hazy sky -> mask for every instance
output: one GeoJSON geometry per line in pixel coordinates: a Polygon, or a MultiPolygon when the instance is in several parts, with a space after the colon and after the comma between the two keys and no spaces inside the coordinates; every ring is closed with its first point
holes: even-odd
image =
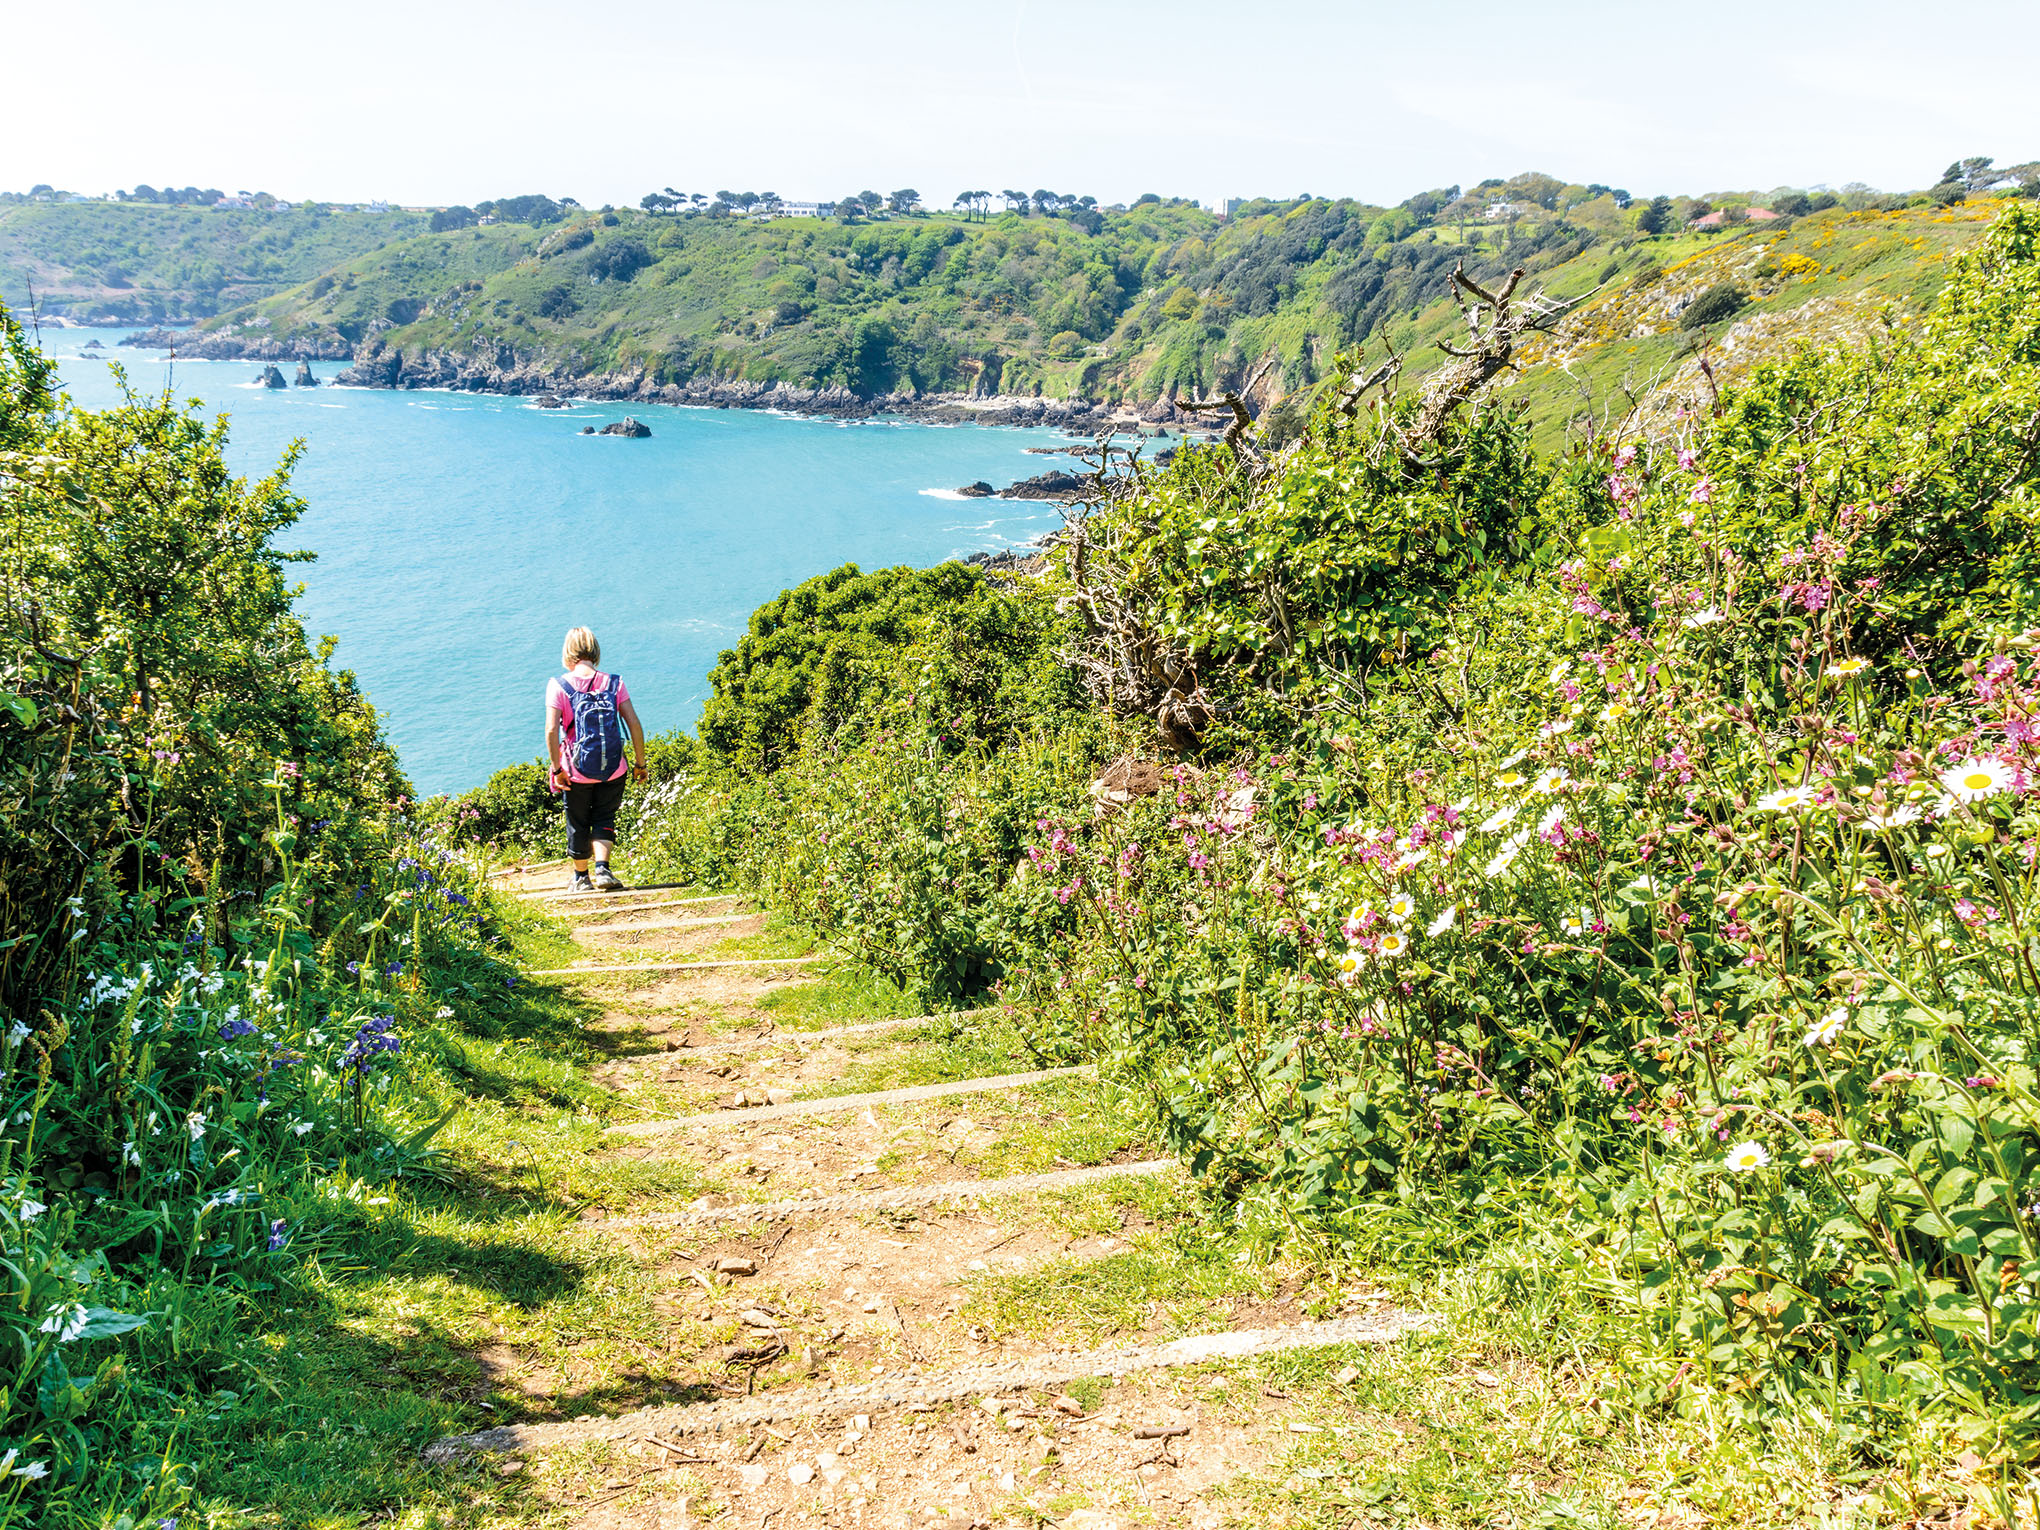
{"type": "Polygon", "coordinates": [[[1863,181],[1887,190],[1925,185],[1955,156],[1990,153],[2004,163],[2040,157],[2040,7],[2031,0],[1713,0],[1703,5],[1601,0],[1517,4],[1300,0],[1006,0],[998,5],[881,0],[774,3],[361,0],[321,5],[108,0],[62,7],[11,12],[6,87],[0,90],[0,190],[44,182],[86,193],[150,182],[345,200],[457,203],[530,191],[632,205],[648,189],[759,190],[802,199],[911,186],[942,206],[961,188],[1045,188],[1114,202],[1151,190],[1167,196],[1338,194],[1391,203],[1423,188],[1531,169],[1653,193],[1863,181]]]}

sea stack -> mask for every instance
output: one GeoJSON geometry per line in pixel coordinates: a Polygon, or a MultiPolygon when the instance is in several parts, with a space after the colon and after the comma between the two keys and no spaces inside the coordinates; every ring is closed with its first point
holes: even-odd
{"type": "Polygon", "coordinates": [[[300,387],[318,387],[318,381],[312,372],[308,360],[301,359],[294,380],[294,385],[300,387]]]}
{"type": "Polygon", "coordinates": [[[266,365],[257,380],[261,386],[272,389],[283,389],[288,386],[280,370],[274,364],[266,365]]]}
{"type": "Polygon", "coordinates": [[[652,433],[649,427],[626,415],[624,420],[604,426],[599,434],[638,438],[650,437],[652,433]]]}

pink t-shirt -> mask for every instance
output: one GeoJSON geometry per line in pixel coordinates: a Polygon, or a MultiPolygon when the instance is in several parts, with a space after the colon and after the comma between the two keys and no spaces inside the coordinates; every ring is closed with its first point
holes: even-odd
{"type": "MultiPolygon", "coordinates": [[[[563,744],[563,752],[569,763],[569,776],[573,781],[587,783],[594,779],[581,775],[572,768],[575,735],[571,702],[559,676],[549,679],[546,696],[547,705],[559,715],[563,744]]],[[[619,709],[629,702],[629,693],[626,685],[618,678],[595,670],[584,676],[577,670],[574,678],[591,683],[593,690],[613,685],[619,709]]],[[[607,779],[615,779],[629,771],[627,755],[607,779]]]]}

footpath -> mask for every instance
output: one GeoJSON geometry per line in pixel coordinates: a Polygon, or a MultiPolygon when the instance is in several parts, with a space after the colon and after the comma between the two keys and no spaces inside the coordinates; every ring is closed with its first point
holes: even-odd
{"type": "Polygon", "coordinates": [[[858,1020],[799,1031],[774,1025],[759,1001],[809,976],[828,955],[722,956],[718,944],[763,930],[765,916],[738,896],[703,897],[664,887],[593,896],[563,892],[557,867],[499,873],[495,887],[567,920],[581,956],[533,975],[577,986],[602,1008],[610,1045],[598,1079],[624,1101],[595,1152],[652,1169],[684,1163],[729,1192],[582,1219],[572,1230],[671,1278],[660,1301],[699,1343],[698,1383],[635,1411],[508,1425],[435,1441],[428,1459],[480,1461],[510,1475],[545,1453],[577,1452],[604,1487],[572,1523],[584,1530],[671,1530],[734,1513],[731,1524],[898,1526],[1218,1526],[1242,1517],[1231,1483],[1278,1466],[1299,1434],[1345,1431],[1296,1419],[1282,1392],[1243,1379],[1257,1356],[1389,1343],[1430,1320],[1361,1293],[1305,1306],[1301,1289],[1203,1304],[1206,1326],[1180,1332],[1164,1303],[1133,1300],[1144,1266],[1134,1245],[1160,1199],[1189,1193],[1179,1165],[1153,1149],[1097,1154],[1075,1122],[1137,1110],[1091,1067],[1016,1067],[874,1089],[857,1086],[999,1049],[933,1045],[932,1037],[1011,1030],[998,1013],[858,1020]],[[1086,1301],[1141,1315],[1132,1332],[1086,1301]],[[991,1300],[1000,1321],[971,1321],[991,1300]]]}

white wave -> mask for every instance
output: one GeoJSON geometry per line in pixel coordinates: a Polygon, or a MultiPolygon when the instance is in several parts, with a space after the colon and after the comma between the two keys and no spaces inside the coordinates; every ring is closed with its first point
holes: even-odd
{"type": "Polygon", "coordinates": [[[938,488],[922,488],[916,492],[920,495],[944,500],[959,501],[975,497],[965,495],[954,489],[938,488]]]}

